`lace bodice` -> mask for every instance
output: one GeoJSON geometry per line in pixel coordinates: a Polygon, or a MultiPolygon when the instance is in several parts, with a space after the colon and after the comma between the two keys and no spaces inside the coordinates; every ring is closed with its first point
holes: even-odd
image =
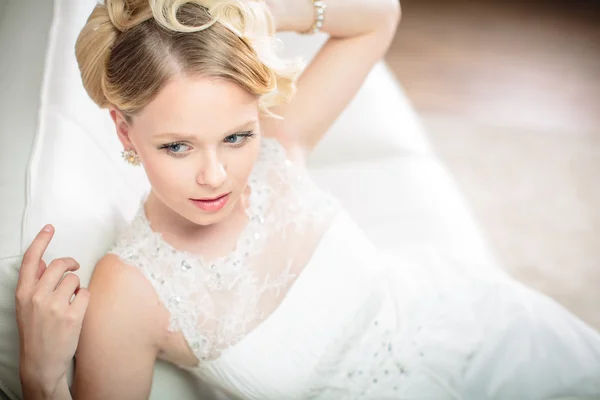
{"type": "Polygon", "coordinates": [[[139,210],[132,222],[119,236],[117,242],[109,252],[118,255],[124,262],[139,268],[151,283],[170,314],[170,331],[181,331],[197,358],[203,361],[214,360],[227,348],[235,344],[255,328],[275,310],[308,261],[339,208],[335,200],[313,184],[307,172],[289,161],[282,146],[274,139],[262,138],[260,154],[249,179],[250,195],[246,213],[248,220],[232,252],[213,259],[206,259],[201,255],[178,250],[168,243],[160,232],[153,231],[146,215],[144,206],[147,195],[142,198],[139,210]]]}

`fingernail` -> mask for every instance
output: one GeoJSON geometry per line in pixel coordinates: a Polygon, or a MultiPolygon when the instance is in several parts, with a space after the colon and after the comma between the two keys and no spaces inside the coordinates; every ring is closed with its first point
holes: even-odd
{"type": "Polygon", "coordinates": [[[45,225],[43,229],[44,232],[51,232],[52,230],[52,226],[50,225],[45,225]]]}

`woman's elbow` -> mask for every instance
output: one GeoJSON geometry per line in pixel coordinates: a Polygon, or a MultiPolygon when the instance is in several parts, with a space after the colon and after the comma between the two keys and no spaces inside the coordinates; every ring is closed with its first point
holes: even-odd
{"type": "Polygon", "coordinates": [[[399,0],[380,0],[380,11],[379,22],[375,34],[377,37],[378,46],[377,47],[381,49],[381,55],[383,56],[387,50],[395,36],[402,14],[399,0]]]}
{"type": "Polygon", "coordinates": [[[401,20],[402,16],[401,4],[399,0],[385,0],[385,10],[383,18],[383,24],[385,28],[390,34],[392,36],[394,35],[401,20]]]}

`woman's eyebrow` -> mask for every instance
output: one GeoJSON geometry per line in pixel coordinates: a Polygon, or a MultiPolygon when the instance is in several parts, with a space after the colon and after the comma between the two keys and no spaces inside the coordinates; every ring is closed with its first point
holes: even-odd
{"type": "MultiPolygon", "coordinates": [[[[167,132],[153,135],[152,139],[169,140],[181,140],[194,141],[198,139],[197,135],[192,134],[178,133],[167,132]]],[[[221,135],[225,136],[237,133],[244,129],[246,129],[256,124],[257,120],[258,119],[254,118],[226,132],[221,135]]]]}

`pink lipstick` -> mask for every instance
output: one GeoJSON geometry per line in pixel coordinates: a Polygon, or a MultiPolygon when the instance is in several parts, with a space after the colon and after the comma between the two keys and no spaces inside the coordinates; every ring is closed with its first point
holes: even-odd
{"type": "Polygon", "coordinates": [[[207,212],[216,212],[223,208],[227,203],[231,194],[229,193],[218,197],[210,199],[190,199],[195,206],[207,212]]]}

